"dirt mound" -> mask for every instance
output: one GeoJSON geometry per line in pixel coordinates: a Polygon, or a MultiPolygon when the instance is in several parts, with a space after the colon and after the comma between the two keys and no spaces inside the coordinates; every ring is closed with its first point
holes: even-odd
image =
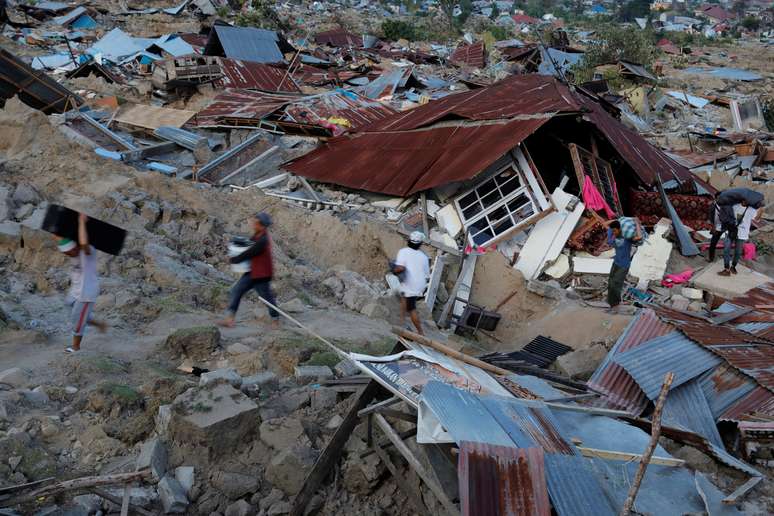
{"type": "Polygon", "coordinates": [[[63,140],[50,124],[45,114],[26,105],[16,97],[6,101],[4,110],[0,110],[0,153],[9,158],[16,158],[25,154],[30,155],[38,154],[44,145],[48,145],[57,140],[63,140]]]}

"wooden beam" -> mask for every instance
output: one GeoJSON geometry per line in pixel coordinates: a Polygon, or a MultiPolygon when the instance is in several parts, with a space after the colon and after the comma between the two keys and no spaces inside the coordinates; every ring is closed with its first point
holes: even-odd
{"type": "Polygon", "coordinates": [[[303,516],[309,502],[315,494],[321,484],[332,470],[334,465],[339,459],[343,449],[358,421],[358,411],[364,408],[375,396],[380,388],[378,383],[371,380],[360,392],[340,425],[318,458],[307,476],[301,489],[294,499],[292,508],[290,512],[290,516],[303,516]]]}
{"type": "Polygon", "coordinates": [[[376,412],[385,416],[390,417],[413,423],[417,423],[417,415],[408,414],[404,412],[397,410],[384,408],[376,412]]]}
{"type": "Polygon", "coordinates": [[[729,495],[722,500],[722,504],[736,504],[743,497],[753,489],[759,483],[763,480],[763,476],[756,476],[751,478],[735,490],[729,495]]]}
{"type": "Polygon", "coordinates": [[[422,217],[423,231],[426,237],[429,241],[429,225],[427,209],[427,201],[426,194],[423,190],[419,195],[421,211],[422,217]]]}
{"type": "Polygon", "coordinates": [[[482,361],[476,358],[453,349],[437,341],[411,331],[396,326],[392,328],[392,332],[404,338],[432,348],[448,356],[477,367],[497,375],[511,375],[511,372],[501,368],[482,361]]]}
{"type": "Polygon", "coordinates": [[[371,413],[387,407],[399,402],[403,400],[396,396],[392,396],[392,397],[377,403],[369,406],[363,409],[358,411],[358,417],[363,417],[371,413]]]}
{"type": "MultiPolygon", "coordinates": [[[[415,427],[405,431],[401,432],[398,434],[402,441],[414,436],[417,434],[417,428],[415,427]]],[[[377,443],[378,446],[386,449],[393,446],[391,441],[385,438],[377,443]]],[[[364,458],[374,453],[375,453],[373,447],[368,447],[370,448],[360,453],[360,459],[364,458]]],[[[372,418],[369,418],[370,421],[372,418]]]]}
{"type": "Polygon", "coordinates": [[[442,250],[436,255],[433,266],[425,297],[425,301],[428,308],[431,313],[435,305],[438,290],[445,265],[445,256],[442,250]]]}
{"type": "MultiPolygon", "coordinates": [[[[598,449],[579,446],[577,448],[584,457],[595,458],[600,458],[608,460],[616,460],[630,462],[636,461],[638,462],[642,460],[643,454],[598,449]]],[[[666,466],[679,467],[685,464],[684,460],[666,457],[651,457],[650,463],[666,466]]]]}
{"type": "Polygon", "coordinates": [[[430,514],[430,512],[422,500],[420,495],[409,485],[405,477],[399,472],[394,464],[389,457],[386,451],[378,446],[374,446],[374,451],[390,472],[399,488],[404,492],[418,514],[430,514]]]}
{"type": "Polygon", "coordinates": [[[460,516],[460,511],[454,503],[448,498],[443,490],[435,481],[421,463],[414,455],[404,442],[400,438],[383,416],[377,413],[373,416],[376,423],[404,458],[408,462],[410,466],[425,483],[441,504],[450,516],[460,516]]]}

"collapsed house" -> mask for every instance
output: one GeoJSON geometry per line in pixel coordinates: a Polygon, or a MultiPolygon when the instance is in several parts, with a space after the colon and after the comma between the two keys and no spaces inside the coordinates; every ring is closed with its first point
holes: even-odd
{"type": "Polygon", "coordinates": [[[630,210],[632,200],[643,193],[655,192],[659,182],[669,191],[695,195],[711,192],[711,188],[614,118],[615,109],[581,89],[572,89],[551,76],[526,75],[511,77],[492,86],[445,97],[407,112],[395,114],[365,127],[359,132],[330,140],[309,154],[286,164],[286,169],[307,179],[390,196],[407,197],[422,193],[442,204],[453,204],[467,244],[488,248],[510,238],[556,209],[551,194],[558,188],[579,198],[588,179],[602,195],[612,212],[621,215],[644,215],[630,210]]]}

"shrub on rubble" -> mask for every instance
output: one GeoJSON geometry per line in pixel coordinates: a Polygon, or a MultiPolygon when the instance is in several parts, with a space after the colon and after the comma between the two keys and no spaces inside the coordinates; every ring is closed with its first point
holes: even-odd
{"type": "Polygon", "coordinates": [[[415,40],[416,35],[415,32],[415,28],[413,24],[407,21],[387,19],[382,22],[381,29],[383,36],[388,40],[396,41],[400,39],[405,39],[411,41],[415,40]]]}
{"type": "Polygon", "coordinates": [[[623,60],[641,64],[648,68],[653,64],[658,52],[655,46],[652,32],[647,30],[635,30],[630,27],[608,25],[597,28],[596,39],[589,43],[584,58],[579,65],[575,66],[572,71],[574,76],[579,83],[591,80],[596,66],[612,63],[623,60]]]}

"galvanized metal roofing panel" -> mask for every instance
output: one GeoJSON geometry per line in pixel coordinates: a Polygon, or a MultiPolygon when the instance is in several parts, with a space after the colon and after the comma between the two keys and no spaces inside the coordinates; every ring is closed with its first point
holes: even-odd
{"type": "Polygon", "coordinates": [[[739,400],[744,398],[756,389],[757,384],[747,376],[742,374],[726,362],[700,376],[698,380],[714,418],[718,420],[725,411],[739,400]]]}
{"type": "Polygon", "coordinates": [[[663,423],[670,426],[680,427],[698,434],[704,437],[713,444],[723,447],[724,445],[716,426],[715,420],[703,392],[699,379],[695,379],[669,391],[663,410],[663,423]]]}
{"type": "MultiPolygon", "coordinates": [[[[234,27],[222,25],[214,25],[213,29],[226,57],[236,59],[261,63],[279,63],[284,61],[284,55],[279,46],[280,36],[274,31],[249,27],[234,27]]],[[[205,54],[210,54],[210,42],[208,42],[205,54]]],[[[212,40],[213,34],[209,38],[212,40]]]]}
{"type": "Polygon", "coordinates": [[[123,59],[143,51],[154,41],[152,40],[146,45],[140,44],[137,40],[118,28],[114,28],[85,51],[90,55],[95,56],[101,54],[103,58],[115,63],[119,63],[123,59]]]}
{"type": "Polygon", "coordinates": [[[179,37],[175,37],[162,41],[156,42],[155,45],[162,49],[165,52],[174,57],[182,56],[194,53],[194,48],[186,41],[179,37]]]}
{"type": "Polygon", "coordinates": [[[231,126],[250,125],[250,122],[256,123],[263,118],[278,110],[291,101],[301,98],[302,96],[284,93],[271,94],[239,89],[229,89],[215,97],[207,107],[197,113],[191,123],[200,127],[217,126],[231,126]]]}
{"type": "Polygon", "coordinates": [[[675,330],[672,326],[663,322],[658,318],[653,310],[647,309],[640,309],[587,383],[593,390],[602,393],[608,406],[615,409],[628,411],[637,417],[646,408],[648,400],[645,395],[630,375],[619,365],[613,361],[613,357],[628,350],[633,349],[654,338],[665,335],[675,330]]]}
{"type": "Polygon", "coordinates": [[[486,60],[485,47],[483,40],[475,43],[458,47],[452,54],[449,59],[449,61],[457,65],[466,65],[475,68],[484,68],[486,60]]]}
{"type": "Polygon", "coordinates": [[[422,390],[421,401],[427,405],[435,414],[443,426],[457,443],[465,441],[484,443],[492,445],[515,447],[514,443],[476,396],[470,393],[436,381],[430,381],[422,390]]]}
{"type": "Polygon", "coordinates": [[[300,92],[299,88],[289,76],[287,70],[264,64],[225,58],[218,58],[218,63],[224,76],[214,81],[214,85],[221,88],[252,89],[270,92],[300,92]]]}
{"type": "Polygon", "coordinates": [[[598,516],[615,515],[619,512],[614,508],[604,490],[590,460],[583,457],[555,454],[546,454],[545,459],[545,466],[547,486],[553,508],[559,516],[598,516]]]}
{"type": "Polygon", "coordinates": [[[75,20],[80,16],[87,13],[86,7],[80,6],[65,14],[61,16],[53,18],[51,21],[59,25],[68,25],[75,20]]]}
{"type": "Polygon", "coordinates": [[[707,350],[691,341],[679,332],[673,332],[667,335],[653,339],[636,348],[617,355],[612,359],[627,371],[651,400],[657,398],[665,376],[672,371],[676,376],[670,389],[674,389],[711,368],[721,363],[720,359],[707,350]]]}
{"type": "Polygon", "coordinates": [[[705,346],[710,350],[723,358],[730,364],[753,378],[762,386],[774,391],[774,346],[767,344],[736,344],[734,345],[719,345],[705,346]]]}
{"type": "Polygon", "coordinates": [[[517,448],[496,446],[481,443],[461,442],[458,471],[461,513],[465,516],[498,515],[520,515],[549,516],[551,512],[546,483],[544,463],[544,451],[540,448],[517,448]]]}
{"type": "Polygon", "coordinates": [[[343,29],[339,28],[317,33],[314,37],[315,42],[319,45],[328,45],[334,47],[363,47],[363,37],[349,32],[343,29]]]}
{"type": "Polygon", "coordinates": [[[753,390],[748,393],[726,408],[718,417],[719,420],[738,421],[742,420],[748,415],[758,413],[771,416],[774,416],[774,393],[764,387],[756,386],[753,390]]]}
{"type": "Polygon", "coordinates": [[[550,410],[542,402],[490,396],[480,396],[480,401],[518,447],[525,448],[536,446],[543,448],[547,453],[578,454],[577,449],[563,435],[558,423],[550,410]]]}

